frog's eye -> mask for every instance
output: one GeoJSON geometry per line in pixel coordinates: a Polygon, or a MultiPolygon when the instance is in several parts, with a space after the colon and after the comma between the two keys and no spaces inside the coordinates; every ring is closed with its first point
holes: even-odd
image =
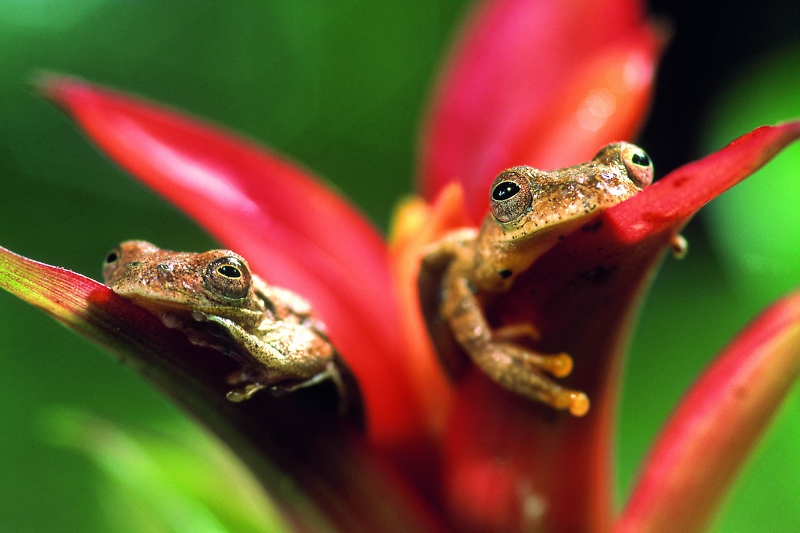
{"type": "Polygon", "coordinates": [[[237,279],[242,277],[242,271],[237,267],[233,265],[229,264],[225,264],[217,267],[217,273],[229,279],[237,279]]]}
{"type": "Polygon", "coordinates": [[[119,247],[117,247],[110,251],[106,257],[103,264],[103,276],[106,281],[110,278],[112,274],[116,271],[118,267],[118,263],[121,257],[121,251],[119,247]]]}
{"type": "Polygon", "coordinates": [[[637,146],[627,143],[622,146],[621,155],[622,160],[628,172],[629,178],[638,186],[642,188],[651,184],[653,177],[653,164],[646,152],[637,146]]]}
{"type": "Polygon", "coordinates": [[[505,171],[496,177],[491,187],[491,213],[499,222],[506,223],[515,220],[527,211],[531,204],[532,199],[529,182],[526,178],[513,171],[505,171]]]}
{"type": "Polygon", "coordinates": [[[203,278],[207,287],[212,291],[226,298],[235,299],[241,299],[246,297],[249,293],[251,281],[251,275],[247,266],[244,262],[235,257],[224,257],[213,260],[209,263],[204,272],[203,278]]]}

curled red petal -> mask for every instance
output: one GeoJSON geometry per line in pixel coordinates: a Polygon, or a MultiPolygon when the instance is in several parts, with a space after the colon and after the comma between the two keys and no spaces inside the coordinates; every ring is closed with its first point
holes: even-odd
{"type": "Polygon", "coordinates": [[[350,204],[304,170],[248,142],[180,114],[72,78],[47,76],[39,84],[40,90],[70,113],[89,136],[117,163],[186,212],[224,244],[245,256],[256,271],[271,283],[293,289],[310,300],[325,321],[332,338],[359,378],[367,401],[371,431],[380,442],[407,438],[419,428],[418,406],[408,404],[408,384],[403,362],[403,346],[395,342],[399,313],[388,264],[388,251],[380,235],[350,204]]]}
{"type": "Polygon", "coordinates": [[[265,393],[239,404],[224,399],[228,387],[225,377],[237,368],[233,361],[217,351],[192,345],[185,334],[165,326],[154,316],[117,295],[104,285],[79,274],[24,258],[0,247],[0,287],[43,310],[68,327],[118,355],[121,360],[209,428],[237,454],[269,493],[295,531],[386,531],[396,529],[410,531],[441,531],[438,519],[352,427],[340,420],[334,407],[326,412],[319,404],[300,392],[277,398],[265,393]]]}
{"type": "Polygon", "coordinates": [[[609,223],[613,226],[618,240],[631,244],[668,237],[686,223],[701,207],[757,170],[788,144],[800,136],[800,120],[787,122],[774,126],[763,126],[733,141],[726,147],[695,162],[682,166],[629,200],[607,211],[609,223]]]}
{"type": "Polygon", "coordinates": [[[421,194],[431,201],[443,186],[454,179],[464,183],[472,221],[477,223],[487,210],[486,186],[501,169],[524,163],[542,168],[554,168],[590,158],[600,145],[630,137],[643,117],[662,39],[650,25],[643,23],[641,5],[634,0],[574,1],[492,0],[482,3],[469,20],[436,93],[423,137],[420,171],[421,194]]]}
{"type": "Polygon", "coordinates": [[[706,531],[718,506],[730,487],[733,480],[797,378],[800,371],[800,290],[774,304],[740,334],[709,367],[682,400],[679,407],[663,430],[645,463],[642,474],[622,515],[615,526],[615,532],[635,532],[706,531]]]}

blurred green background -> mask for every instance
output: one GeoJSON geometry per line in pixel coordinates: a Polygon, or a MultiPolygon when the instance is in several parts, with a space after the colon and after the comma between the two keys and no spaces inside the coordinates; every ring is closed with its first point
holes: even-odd
{"type": "MultiPolygon", "coordinates": [[[[106,161],[59,112],[25,88],[32,75],[43,69],[68,73],[138,94],[214,121],[291,156],[338,187],[385,230],[396,199],[412,191],[418,123],[443,52],[467,4],[465,0],[302,1],[241,0],[236,3],[139,0],[3,0],[0,11],[0,244],[24,255],[99,278],[101,259],[119,240],[143,238],[172,249],[203,250],[215,244],[189,220],[106,161]]],[[[620,422],[619,466],[623,497],[640,459],[678,397],[718,349],[763,306],[800,283],[800,152],[794,148],[749,182],[720,199],[687,229],[691,253],[680,263],[668,257],[642,312],[627,371],[620,422]]],[[[0,296],[0,531],[123,531],[118,508],[108,505],[108,480],[86,456],[54,444],[42,422],[53,405],[68,405],[117,421],[153,428],[178,425],[182,414],[111,357],[6,293],[0,296]]],[[[653,158],[659,175],[717,148],[758,125],[800,116],[800,9],[794,3],[764,0],[758,8],[698,0],[653,3],[651,9],[676,32],[661,67],[653,111],[639,140],[653,158]]],[[[721,531],[794,531],[800,520],[800,399],[792,396],[740,480],[716,528],[721,531]]]]}

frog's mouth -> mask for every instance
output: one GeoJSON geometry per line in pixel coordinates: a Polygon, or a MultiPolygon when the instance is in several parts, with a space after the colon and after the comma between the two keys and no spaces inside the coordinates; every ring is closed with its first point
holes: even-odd
{"type": "Polygon", "coordinates": [[[130,301],[154,315],[160,318],[164,314],[173,314],[176,316],[188,316],[191,312],[185,303],[168,298],[160,299],[152,295],[145,297],[131,291],[115,289],[117,294],[130,301]]]}
{"type": "Polygon", "coordinates": [[[251,362],[241,345],[231,338],[227,330],[222,326],[207,319],[207,315],[198,311],[190,311],[177,306],[164,306],[152,305],[152,300],[148,306],[142,306],[158,318],[167,328],[179,330],[185,334],[190,343],[196,346],[207,347],[217,350],[230,357],[242,365],[250,365],[251,362]]]}
{"type": "Polygon", "coordinates": [[[165,315],[172,315],[178,319],[188,322],[192,319],[200,322],[204,321],[206,315],[214,315],[233,320],[241,324],[246,328],[253,324],[260,323],[262,313],[244,308],[223,304],[217,305],[207,304],[203,306],[201,310],[193,310],[184,302],[171,297],[161,299],[152,295],[144,297],[134,293],[127,294],[123,291],[114,291],[121,296],[131,301],[136,305],[145,309],[152,314],[161,318],[165,315]]]}

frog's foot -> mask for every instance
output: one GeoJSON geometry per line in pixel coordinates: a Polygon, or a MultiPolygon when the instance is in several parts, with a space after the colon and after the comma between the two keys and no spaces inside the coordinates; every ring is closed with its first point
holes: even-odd
{"type": "Polygon", "coordinates": [[[264,374],[252,368],[246,366],[230,374],[226,378],[226,383],[234,388],[227,392],[226,397],[230,402],[239,403],[249,399],[259,391],[265,389],[270,386],[270,382],[264,379],[264,374]]]}
{"type": "Polygon", "coordinates": [[[230,401],[236,403],[242,402],[251,398],[255,393],[268,387],[267,384],[255,382],[257,383],[250,383],[242,387],[228,391],[225,397],[230,401]]]}
{"type": "Polygon", "coordinates": [[[677,259],[683,259],[688,252],[688,242],[685,237],[679,234],[676,234],[671,237],[669,244],[673,255],[677,259]]]}
{"type": "MultiPolygon", "coordinates": [[[[571,357],[565,353],[546,355],[524,350],[519,352],[520,359],[529,367],[541,369],[558,378],[569,376],[573,368],[573,362],[571,357]]],[[[516,341],[520,339],[529,339],[535,341],[541,340],[541,333],[536,327],[529,323],[522,323],[503,326],[495,329],[492,334],[492,340],[500,345],[507,346],[513,346],[515,350],[519,350],[518,346],[509,341],[516,341]]]]}
{"type": "Polygon", "coordinates": [[[555,377],[565,377],[571,372],[573,364],[571,357],[567,354],[544,355],[526,349],[516,344],[492,342],[473,353],[473,360],[490,376],[504,387],[512,391],[560,410],[568,410],[573,416],[583,416],[588,412],[590,405],[589,397],[583,392],[563,387],[545,374],[545,372],[555,377]]]}

